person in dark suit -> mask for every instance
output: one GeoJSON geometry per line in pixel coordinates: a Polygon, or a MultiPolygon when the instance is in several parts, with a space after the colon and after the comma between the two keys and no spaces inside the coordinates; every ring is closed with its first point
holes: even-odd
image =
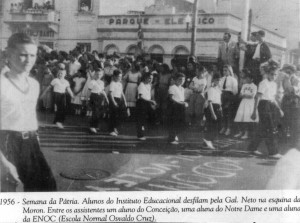
{"type": "Polygon", "coordinates": [[[239,50],[236,42],[232,41],[231,40],[231,34],[229,33],[224,33],[223,40],[220,44],[219,46],[218,55],[218,66],[220,70],[222,70],[224,65],[230,65],[233,69],[235,74],[238,70],[238,65],[237,60],[239,56],[239,50]]]}
{"type": "Polygon", "coordinates": [[[258,44],[257,44],[252,58],[253,60],[253,68],[252,68],[255,72],[253,73],[254,77],[254,82],[257,86],[259,84],[262,79],[262,76],[259,70],[261,64],[267,62],[272,57],[271,52],[266,42],[264,42],[265,32],[262,30],[261,30],[257,32],[257,36],[258,44]]]}

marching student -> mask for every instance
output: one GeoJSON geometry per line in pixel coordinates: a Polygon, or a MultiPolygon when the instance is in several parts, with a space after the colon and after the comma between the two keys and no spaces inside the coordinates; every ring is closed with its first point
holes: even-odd
{"type": "Polygon", "coordinates": [[[196,75],[192,80],[189,86],[189,87],[192,91],[189,102],[189,113],[191,124],[196,126],[200,126],[201,121],[203,120],[204,110],[205,99],[204,96],[204,91],[206,87],[207,83],[207,81],[204,75],[205,75],[205,69],[202,65],[196,64],[196,75]]]}
{"type": "Polygon", "coordinates": [[[207,99],[208,105],[205,109],[205,113],[207,130],[206,138],[209,140],[203,139],[205,144],[211,149],[216,149],[213,145],[213,141],[217,135],[222,123],[222,119],[223,115],[222,113],[221,98],[222,92],[220,88],[219,89],[219,84],[221,77],[220,73],[215,73],[212,78],[211,85],[211,86],[207,91],[207,99]]]}
{"type": "Polygon", "coordinates": [[[39,95],[39,83],[28,75],[35,63],[37,56],[37,45],[31,37],[23,33],[15,33],[8,39],[7,56],[8,64],[10,69],[0,75],[0,139],[1,191],[11,192],[16,191],[17,183],[22,183],[25,191],[56,191],[56,183],[54,177],[40,148],[37,130],[38,130],[38,124],[36,111],[36,107],[39,95]],[[8,184],[13,185],[8,187],[8,184]]]}
{"type": "Polygon", "coordinates": [[[40,98],[43,98],[47,91],[49,91],[51,87],[53,87],[54,95],[55,116],[54,121],[58,128],[62,129],[64,128],[63,123],[65,119],[66,113],[66,91],[68,92],[72,99],[73,98],[74,98],[73,92],[71,91],[69,82],[64,78],[66,74],[65,70],[59,70],[57,76],[57,78],[53,79],[53,80],[48,88],[41,94],[40,98]]]}
{"type": "Polygon", "coordinates": [[[119,133],[117,128],[119,125],[122,117],[127,107],[127,103],[123,91],[122,79],[122,75],[121,71],[117,69],[113,71],[112,81],[111,82],[109,86],[109,98],[110,128],[110,135],[113,136],[117,136],[119,133]]]}
{"type": "Polygon", "coordinates": [[[80,69],[74,77],[73,79],[74,85],[72,90],[73,90],[74,97],[71,101],[72,104],[75,111],[75,115],[80,115],[82,111],[82,105],[83,103],[81,99],[82,97],[83,89],[85,85],[86,81],[86,74],[84,70],[80,69]]]}
{"type": "Polygon", "coordinates": [[[188,106],[188,103],[185,102],[184,93],[184,88],[181,86],[184,84],[185,80],[185,75],[182,73],[178,73],[174,76],[174,80],[175,84],[169,87],[168,93],[169,95],[168,101],[169,100],[168,106],[169,116],[169,142],[174,145],[180,144],[179,143],[178,134],[181,132],[185,124],[185,110],[188,106]]]}
{"type": "Polygon", "coordinates": [[[282,155],[278,153],[278,145],[277,141],[278,135],[277,127],[279,120],[279,116],[283,117],[284,113],[279,106],[276,100],[277,86],[275,81],[276,73],[278,69],[278,65],[274,60],[270,60],[262,68],[267,75],[267,78],[260,82],[256,96],[251,118],[254,120],[258,117],[256,111],[258,108],[259,121],[259,125],[260,129],[255,136],[251,141],[247,149],[257,155],[263,154],[257,150],[260,143],[265,139],[266,145],[269,153],[269,157],[277,159],[281,158],[282,155]]]}
{"type": "Polygon", "coordinates": [[[219,85],[222,90],[222,100],[223,120],[223,126],[220,132],[220,134],[224,134],[227,136],[231,134],[231,126],[233,121],[235,108],[234,104],[235,104],[236,95],[238,92],[238,84],[237,80],[234,76],[234,74],[231,66],[226,64],[223,68],[223,75],[224,75],[221,79],[219,85]]]}
{"type": "Polygon", "coordinates": [[[139,85],[138,88],[138,99],[136,104],[137,114],[136,112],[137,124],[137,137],[141,140],[147,140],[144,136],[145,127],[147,119],[147,118],[150,114],[152,109],[152,106],[156,106],[156,102],[153,100],[151,100],[151,84],[153,80],[153,74],[149,72],[143,75],[143,77],[142,81],[139,85]]]}
{"type": "Polygon", "coordinates": [[[244,78],[245,80],[245,84],[243,84],[240,92],[240,96],[242,99],[235,117],[234,122],[238,123],[239,132],[234,137],[239,138],[237,137],[241,137],[241,139],[248,139],[250,130],[251,128],[251,123],[257,123],[258,121],[258,115],[256,115],[256,119],[252,121],[251,117],[255,101],[254,98],[257,92],[257,87],[253,82],[254,78],[248,69],[243,69],[243,73],[245,74],[244,78]]]}
{"type": "Polygon", "coordinates": [[[96,134],[97,132],[96,128],[98,128],[100,118],[103,116],[106,107],[109,103],[107,96],[105,92],[104,83],[101,79],[102,78],[104,74],[103,70],[100,70],[98,67],[95,71],[94,79],[90,81],[88,88],[90,92],[90,103],[92,111],[92,116],[90,122],[90,132],[96,134]]]}

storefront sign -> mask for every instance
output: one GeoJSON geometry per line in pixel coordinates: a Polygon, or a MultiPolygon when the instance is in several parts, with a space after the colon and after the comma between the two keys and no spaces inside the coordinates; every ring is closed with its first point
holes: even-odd
{"type": "Polygon", "coordinates": [[[109,19],[109,25],[115,24],[116,25],[126,25],[130,24],[132,25],[140,23],[146,25],[150,24],[149,23],[149,18],[145,18],[141,19],[137,18],[120,18],[116,19],[113,18],[109,19]]]}
{"type": "MultiPolygon", "coordinates": [[[[149,18],[110,18],[108,21],[109,25],[134,25],[140,23],[143,25],[149,25],[149,18]]],[[[169,25],[184,24],[185,22],[185,18],[183,17],[171,17],[163,18],[162,21],[159,17],[155,17],[156,24],[160,22],[157,21],[161,21],[161,23],[165,25],[169,25]]],[[[212,17],[199,17],[198,20],[198,24],[202,24],[204,25],[209,24],[213,24],[215,23],[215,19],[212,17]]]]}

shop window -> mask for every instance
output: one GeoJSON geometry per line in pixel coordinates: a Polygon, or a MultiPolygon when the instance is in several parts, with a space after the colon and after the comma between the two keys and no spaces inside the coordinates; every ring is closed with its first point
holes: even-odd
{"type": "Polygon", "coordinates": [[[79,2],[78,11],[83,13],[87,12],[91,12],[92,10],[92,0],[79,0],[79,2]]]}
{"type": "Polygon", "coordinates": [[[77,47],[84,50],[84,52],[90,52],[91,50],[91,43],[77,43],[77,47]]]}

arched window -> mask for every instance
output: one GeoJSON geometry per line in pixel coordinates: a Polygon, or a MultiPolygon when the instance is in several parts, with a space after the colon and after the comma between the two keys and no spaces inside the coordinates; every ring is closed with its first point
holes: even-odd
{"type": "Polygon", "coordinates": [[[136,55],[138,53],[138,49],[137,45],[131,45],[127,47],[126,52],[127,54],[132,55],[136,55]]]}
{"type": "Polygon", "coordinates": [[[150,47],[148,51],[148,52],[150,55],[151,59],[156,60],[158,62],[163,63],[163,56],[165,53],[165,52],[162,46],[158,45],[154,45],[150,47]]]}
{"type": "Polygon", "coordinates": [[[188,48],[182,45],[178,45],[180,46],[177,46],[173,49],[172,54],[175,55],[189,55],[189,50],[187,49],[188,48]]]}
{"type": "Polygon", "coordinates": [[[115,52],[118,53],[120,52],[119,48],[114,44],[110,44],[108,45],[104,48],[104,52],[108,55],[113,55],[115,52]]]}
{"type": "Polygon", "coordinates": [[[86,12],[91,12],[92,10],[92,0],[79,0],[78,3],[78,11],[83,12],[83,13],[86,12]]]}

